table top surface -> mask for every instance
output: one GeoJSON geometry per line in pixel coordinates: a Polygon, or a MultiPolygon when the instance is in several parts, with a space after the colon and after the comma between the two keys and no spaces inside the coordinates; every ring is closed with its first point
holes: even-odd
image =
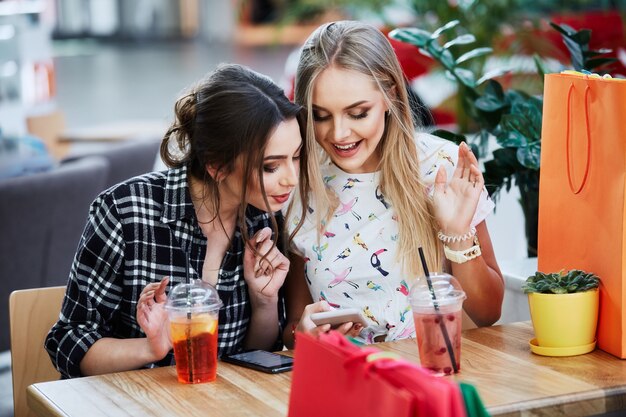
{"type": "MultiPolygon", "coordinates": [[[[460,373],[452,378],[475,385],[490,413],[495,416],[549,416],[556,415],[581,416],[626,409],[626,362],[598,349],[589,354],[571,357],[542,357],[530,352],[528,341],[534,336],[530,322],[511,324],[467,330],[463,334],[460,373]]],[[[212,383],[188,385],[178,383],[174,367],[141,370],[67,380],[39,383],[29,386],[27,393],[29,405],[38,416],[120,416],[143,415],[168,416],[221,416],[238,415],[287,416],[291,372],[272,375],[221,362],[218,366],[218,379],[212,383]]],[[[407,339],[401,341],[376,344],[382,350],[392,351],[413,362],[419,362],[416,339],[407,339]]]]}

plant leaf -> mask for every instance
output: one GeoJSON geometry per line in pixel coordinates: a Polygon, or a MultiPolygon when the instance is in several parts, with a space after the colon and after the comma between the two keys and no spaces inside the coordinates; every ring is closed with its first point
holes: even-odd
{"type": "Polygon", "coordinates": [[[550,22],[550,26],[562,34],[565,35],[569,36],[574,34],[575,30],[570,26],[566,24],[558,24],[554,22],[550,22]]]}
{"type": "Polygon", "coordinates": [[[564,37],[564,42],[570,54],[571,61],[573,66],[575,70],[579,71],[584,69],[584,60],[582,47],[577,43],[570,38],[564,37]]]}
{"type": "Polygon", "coordinates": [[[536,54],[534,54],[533,57],[534,62],[542,84],[543,85],[544,80],[545,76],[548,72],[548,71],[540,57],[536,54]]]}
{"type": "Polygon", "coordinates": [[[586,69],[590,70],[590,71],[612,63],[617,62],[617,59],[613,58],[592,58],[594,59],[590,59],[585,62],[586,69]]]}
{"type": "Polygon", "coordinates": [[[444,67],[448,69],[453,69],[454,67],[454,71],[456,71],[455,64],[455,60],[452,54],[449,50],[443,49],[439,55],[439,59],[441,63],[444,67]]]}
{"type": "Polygon", "coordinates": [[[523,134],[516,130],[507,130],[505,131],[501,131],[497,137],[497,141],[502,147],[517,148],[525,146],[527,142],[526,138],[523,134]]]}
{"type": "Polygon", "coordinates": [[[571,270],[567,272],[561,271],[558,273],[551,273],[545,274],[538,271],[532,276],[528,277],[521,289],[526,293],[536,292],[537,293],[559,294],[572,293],[578,293],[590,290],[599,287],[599,278],[593,274],[578,270],[571,270]]]}
{"type": "Polygon", "coordinates": [[[494,112],[503,108],[508,104],[506,102],[493,95],[483,95],[477,99],[474,103],[477,108],[485,112],[494,112]]]}
{"type": "MultiPolygon", "coordinates": [[[[502,116],[499,127],[500,131],[497,139],[500,144],[500,137],[507,139],[513,137],[511,133],[514,132],[520,133],[518,137],[523,141],[520,143],[509,144],[508,146],[525,146],[529,140],[535,139],[532,131],[533,127],[528,125],[526,118],[517,109],[517,111],[512,108],[510,113],[502,116]]],[[[514,108],[519,109],[519,105],[514,108]]]]}
{"type": "Polygon", "coordinates": [[[508,102],[505,95],[501,84],[494,80],[489,80],[484,90],[483,95],[478,98],[474,103],[477,108],[485,112],[493,112],[501,109],[507,106],[508,102]]]}
{"type": "Polygon", "coordinates": [[[429,40],[431,40],[431,33],[421,29],[417,28],[398,28],[393,30],[389,33],[389,37],[400,41],[412,44],[416,46],[422,47],[426,45],[429,40]]]}
{"type": "Polygon", "coordinates": [[[586,59],[595,57],[612,53],[614,51],[611,49],[606,48],[602,48],[598,50],[592,50],[584,51],[583,55],[586,59]]]}
{"type": "Polygon", "coordinates": [[[453,46],[456,45],[462,45],[469,44],[475,42],[476,39],[474,35],[470,34],[463,34],[445,43],[443,46],[444,49],[448,49],[453,46]]]}
{"type": "Polygon", "coordinates": [[[517,125],[516,128],[531,140],[540,140],[542,123],[542,101],[533,97],[528,96],[526,97],[517,99],[513,101],[511,113],[519,115],[523,119],[521,125],[517,125]]]}
{"type": "Polygon", "coordinates": [[[484,74],[481,78],[476,81],[476,85],[478,86],[482,84],[486,81],[503,75],[511,71],[509,70],[511,69],[500,68],[496,68],[484,74]]]}
{"type": "Polygon", "coordinates": [[[461,134],[459,134],[442,129],[438,129],[432,132],[431,133],[431,134],[442,138],[450,141],[458,145],[462,142],[466,142],[467,140],[465,136],[461,134]]]}
{"type": "Polygon", "coordinates": [[[527,145],[517,149],[517,157],[520,163],[524,166],[530,169],[538,170],[540,165],[541,145],[540,141],[534,141],[527,145]]]}
{"type": "Polygon", "coordinates": [[[571,35],[570,34],[570,38],[580,45],[588,45],[591,39],[591,30],[587,29],[582,29],[571,35]]]}
{"type": "Polygon", "coordinates": [[[476,85],[475,77],[473,72],[467,69],[456,67],[458,68],[454,68],[453,72],[464,85],[473,89],[476,85]]]}
{"type": "Polygon", "coordinates": [[[458,58],[457,57],[456,63],[457,65],[472,59],[475,58],[482,56],[487,55],[493,52],[493,49],[488,47],[480,47],[482,48],[477,48],[467,52],[462,55],[458,58]]]}
{"type": "Polygon", "coordinates": [[[455,27],[460,24],[460,20],[452,20],[436,30],[432,33],[431,38],[431,39],[435,39],[437,38],[444,32],[455,27]]]}
{"type": "Polygon", "coordinates": [[[493,151],[493,159],[485,162],[483,174],[486,187],[492,198],[497,198],[499,191],[503,188],[509,190],[511,186],[511,179],[514,174],[524,168],[517,159],[515,148],[501,148],[493,151]]]}

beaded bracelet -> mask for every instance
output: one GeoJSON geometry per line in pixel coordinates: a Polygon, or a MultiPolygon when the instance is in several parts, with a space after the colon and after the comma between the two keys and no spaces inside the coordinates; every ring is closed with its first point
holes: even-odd
{"type": "Polygon", "coordinates": [[[476,229],[473,225],[468,232],[462,235],[449,236],[444,234],[442,231],[439,231],[437,235],[438,239],[445,243],[462,242],[470,239],[474,237],[476,233],[476,229]]]}

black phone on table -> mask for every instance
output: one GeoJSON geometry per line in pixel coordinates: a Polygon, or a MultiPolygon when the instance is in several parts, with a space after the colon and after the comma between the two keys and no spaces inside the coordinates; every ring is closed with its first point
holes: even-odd
{"type": "Polygon", "coordinates": [[[242,352],[224,356],[221,359],[226,362],[246,367],[260,371],[273,374],[289,371],[293,369],[293,358],[283,355],[271,352],[260,350],[252,350],[250,351],[242,352]]]}

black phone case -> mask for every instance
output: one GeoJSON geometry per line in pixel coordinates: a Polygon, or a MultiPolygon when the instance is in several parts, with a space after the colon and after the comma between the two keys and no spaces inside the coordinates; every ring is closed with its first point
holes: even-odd
{"type": "MultiPolygon", "coordinates": [[[[267,366],[253,362],[229,356],[225,356],[221,358],[222,361],[245,367],[267,373],[274,374],[289,371],[293,369],[293,361],[289,364],[267,366]]],[[[271,352],[266,352],[275,355],[279,355],[271,352]]],[[[290,357],[285,356],[286,358],[290,357]]]]}

